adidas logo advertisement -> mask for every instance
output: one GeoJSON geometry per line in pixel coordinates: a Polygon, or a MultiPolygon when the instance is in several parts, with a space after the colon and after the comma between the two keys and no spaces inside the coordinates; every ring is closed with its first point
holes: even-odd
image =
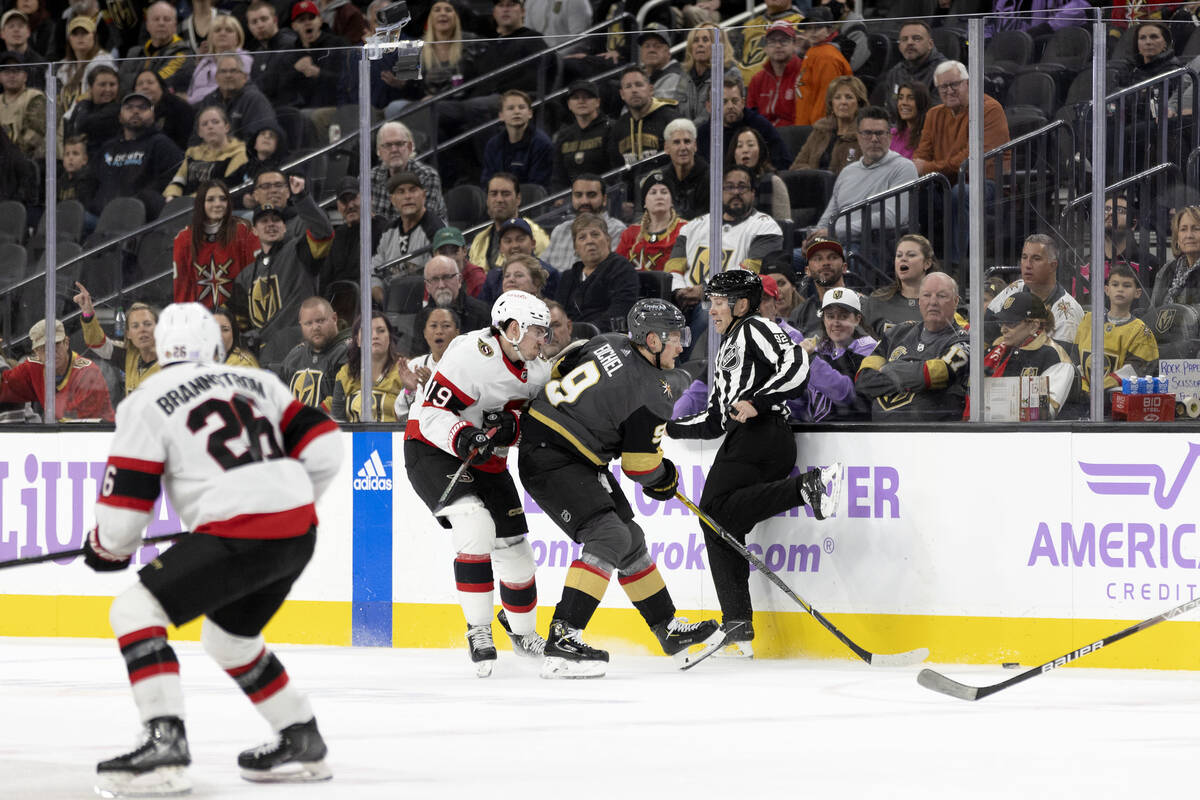
{"type": "Polygon", "coordinates": [[[377,450],[373,450],[370,456],[359,469],[353,483],[353,489],[358,490],[364,490],[391,491],[393,487],[392,479],[388,477],[386,470],[377,450]]]}

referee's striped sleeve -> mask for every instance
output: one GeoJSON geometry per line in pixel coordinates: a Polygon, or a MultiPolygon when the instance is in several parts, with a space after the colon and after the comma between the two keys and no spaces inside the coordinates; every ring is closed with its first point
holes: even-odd
{"type": "Polygon", "coordinates": [[[762,384],[755,393],[755,399],[769,406],[797,396],[801,392],[808,373],[808,359],[803,350],[796,345],[780,330],[764,321],[753,319],[744,329],[747,355],[753,352],[762,363],[773,365],[774,371],[762,384]]]}

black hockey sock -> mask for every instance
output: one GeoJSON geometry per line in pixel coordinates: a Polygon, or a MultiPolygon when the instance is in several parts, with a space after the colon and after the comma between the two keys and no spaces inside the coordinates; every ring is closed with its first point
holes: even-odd
{"type": "Polygon", "coordinates": [[[458,591],[465,592],[491,592],[494,585],[492,564],[490,555],[478,555],[459,553],[456,557],[454,563],[454,573],[458,591]]]}
{"type": "Polygon", "coordinates": [[[619,576],[619,582],[630,599],[650,627],[656,626],[673,618],[675,614],[675,607],[660,573],[651,561],[648,565],[631,574],[623,574],[619,576]]]}
{"type": "Polygon", "coordinates": [[[179,665],[176,655],[167,642],[166,629],[162,627],[148,627],[131,632],[118,638],[118,643],[126,664],[131,686],[151,677],[165,673],[179,675],[179,665]]]}
{"type": "Polygon", "coordinates": [[[535,579],[532,578],[524,584],[512,584],[501,581],[499,593],[502,606],[511,613],[527,613],[535,610],[537,603],[537,591],[535,579]]]}
{"type": "Polygon", "coordinates": [[[610,572],[577,559],[571,565],[567,574],[561,598],[555,610],[554,618],[565,621],[570,626],[581,629],[585,628],[602,599],[610,578],[610,572]]]}
{"type": "Polygon", "coordinates": [[[276,656],[264,648],[254,660],[242,666],[225,670],[234,680],[253,703],[258,704],[268,700],[286,686],[289,680],[286,670],[276,656]]]}

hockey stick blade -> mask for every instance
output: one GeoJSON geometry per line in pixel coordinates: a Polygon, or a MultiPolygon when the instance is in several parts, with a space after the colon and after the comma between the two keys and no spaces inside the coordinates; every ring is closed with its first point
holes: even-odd
{"type": "MultiPolygon", "coordinates": [[[[0,562],[0,569],[23,566],[62,559],[82,556],[86,553],[82,547],[77,549],[61,551],[23,558],[0,562]]],[[[182,537],[188,535],[187,531],[154,536],[144,538],[139,546],[151,545],[182,537]]]]}
{"type": "Polygon", "coordinates": [[[680,490],[674,495],[706,525],[776,586],[804,609],[822,626],[865,662],[874,666],[905,666],[923,662],[930,654],[926,647],[895,654],[877,654],[863,648],[848,637],[819,611],[808,603],[795,592],[773,571],[734,537],[704,513],[680,490]]]}
{"type": "Polygon", "coordinates": [[[1200,605],[1200,598],[1195,598],[1176,607],[1058,657],[998,683],[976,687],[957,682],[931,669],[923,669],[918,676],[918,683],[925,688],[960,699],[971,701],[978,700],[1029,679],[1052,671],[1145,629],[1185,613],[1200,605]]]}

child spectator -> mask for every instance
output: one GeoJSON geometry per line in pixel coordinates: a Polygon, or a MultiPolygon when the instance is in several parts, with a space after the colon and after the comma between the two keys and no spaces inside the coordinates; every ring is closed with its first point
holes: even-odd
{"type": "MultiPolygon", "coordinates": [[[[97,184],[96,178],[89,166],[85,136],[78,135],[66,138],[63,147],[63,155],[57,181],[58,201],[77,199],[86,207],[95,195],[97,184]]],[[[85,225],[85,229],[94,228],[95,218],[90,226],[85,225]]]]}
{"type": "MultiPolygon", "coordinates": [[[[1123,365],[1129,365],[1140,375],[1153,374],[1159,357],[1158,345],[1153,332],[1143,321],[1133,315],[1132,306],[1143,295],[1136,276],[1128,264],[1118,262],[1112,264],[1103,289],[1109,305],[1105,315],[1103,346],[1105,374],[1103,385],[1104,391],[1114,389],[1120,385],[1120,380],[1115,374],[1123,365]]],[[[1092,342],[1092,315],[1090,311],[1084,314],[1074,340],[1079,353],[1083,392],[1089,392],[1092,342]]]]}

